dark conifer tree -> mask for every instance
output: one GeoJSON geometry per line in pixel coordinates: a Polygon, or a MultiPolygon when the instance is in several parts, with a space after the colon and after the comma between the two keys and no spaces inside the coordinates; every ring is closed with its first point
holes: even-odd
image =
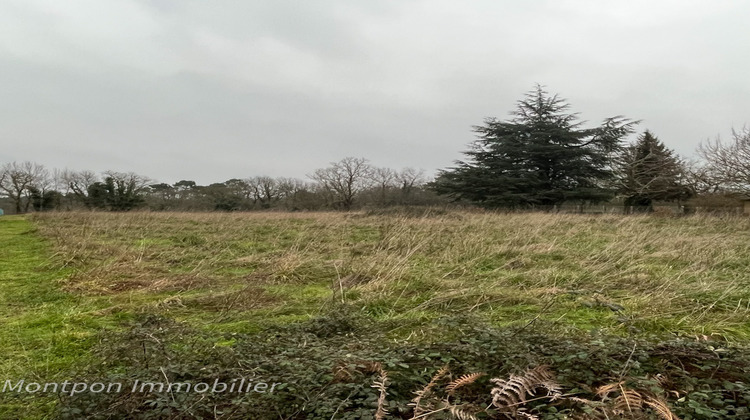
{"type": "Polygon", "coordinates": [[[653,201],[677,201],[689,198],[692,194],[684,179],[684,168],[680,159],[655,136],[647,130],[634,143],[624,148],[621,152],[618,160],[617,175],[618,189],[621,194],[625,196],[624,205],[642,211],[652,211],[653,201]]]}
{"type": "Polygon", "coordinates": [[[511,120],[503,121],[492,118],[485,120],[484,125],[473,127],[478,137],[466,153],[469,159],[465,161],[457,161],[457,166],[440,172],[432,187],[440,194],[448,195],[458,200],[468,200],[487,207],[505,207],[554,206],[566,201],[585,202],[598,202],[610,199],[614,191],[605,187],[613,176],[612,158],[621,146],[621,140],[633,131],[634,122],[620,116],[606,119],[599,128],[582,128],[576,114],[568,113],[569,105],[556,95],[550,96],[540,85],[520,100],[511,120]]]}

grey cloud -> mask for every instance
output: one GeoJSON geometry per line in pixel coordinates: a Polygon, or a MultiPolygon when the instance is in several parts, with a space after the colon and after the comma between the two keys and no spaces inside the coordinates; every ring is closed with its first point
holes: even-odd
{"type": "Polygon", "coordinates": [[[34,160],[49,166],[99,170],[133,170],[169,183],[186,178],[206,183],[259,174],[300,177],[342,156],[365,156],[380,166],[417,166],[432,171],[450,164],[472,139],[471,126],[490,116],[505,117],[519,97],[538,81],[567,99],[592,124],[617,113],[640,120],[671,147],[688,156],[699,142],[748,122],[750,86],[746,80],[750,35],[744,24],[750,5],[736,2],[621,2],[555,1],[530,2],[492,1],[459,2],[445,1],[197,1],[135,0],[118,2],[18,0],[0,4],[0,160],[34,160]]]}

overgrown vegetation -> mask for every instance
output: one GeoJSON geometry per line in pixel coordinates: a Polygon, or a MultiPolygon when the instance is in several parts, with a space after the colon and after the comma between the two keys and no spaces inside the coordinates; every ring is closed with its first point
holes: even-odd
{"type": "Polygon", "coordinates": [[[0,219],[7,252],[25,256],[25,266],[3,266],[5,302],[14,302],[17,309],[6,310],[4,377],[19,378],[33,369],[40,382],[75,377],[101,381],[155,380],[209,382],[243,377],[285,384],[274,392],[232,398],[218,394],[121,393],[66,396],[0,395],[6,414],[28,406],[28,418],[40,418],[46,413],[63,418],[371,418],[412,418],[416,409],[413,400],[443,366],[449,366],[422,402],[434,412],[422,418],[508,418],[525,415],[549,418],[614,416],[618,396],[640,395],[642,404],[632,404],[632,416],[659,416],[658,410],[643,401],[663,401],[679,418],[712,419],[747,416],[750,355],[746,346],[750,337],[747,270],[750,259],[750,221],[746,218],[674,218],[430,211],[420,214],[301,214],[69,213],[33,215],[34,233],[24,219],[0,219]],[[563,397],[554,399],[541,386],[511,413],[492,405],[491,378],[507,380],[539,366],[547,366],[563,397]],[[475,373],[484,374],[451,392],[450,382],[475,373]],[[606,395],[597,393],[597,387],[618,384],[606,395]],[[36,323],[47,313],[58,319],[36,323]],[[28,337],[53,330],[37,341],[28,337]],[[9,290],[26,290],[11,296],[9,290]]]}
{"type": "Polygon", "coordinates": [[[107,338],[112,343],[100,347],[100,358],[114,362],[94,366],[82,376],[129,384],[136,380],[181,383],[230,383],[231,379],[265,380],[283,384],[274,393],[229,395],[167,392],[132,392],[63,396],[57,412],[61,418],[218,418],[357,419],[376,418],[379,411],[386,418],[524,418],[604,418],[609,415],[636,413],[635,418],[675,418],[660,415],[659,408],[686,418],[715,419],[749,417],[750,391],[747,387],[750,362],[748,353],[721,344],[717,346],[677,339],[657,344],[645,340],[608,337],[597,334],[568,338],[546,333],[545,322],[532,329],[489,327],[474,317],[450,316],[436,322],[443,334],[455,336],[450,341],[430,340],[393,342],[386,332],[391,323],[379,323],[359,315],[357,308],[338,307],[329,314],[307,322],[279,327],[257,334],[209,334],[158,316],[140,317],[128,331],[107,338]],[[508,381],[490,379],[494,377],[509,377],[508,381]],[[619,397],[622,393],[630,397],[630,402],[619,397]]]}

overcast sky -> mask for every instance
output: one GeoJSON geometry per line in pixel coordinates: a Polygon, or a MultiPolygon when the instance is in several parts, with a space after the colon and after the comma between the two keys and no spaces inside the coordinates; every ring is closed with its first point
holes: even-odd
{"type": "Polygon", "coordinates": [[[632,1],[585,1],[303,0],[83,0],[0,0],[0,162],[32,160],[54,168],[133,171],[167,183],[189,178],[203,184],[258,175],[301,177],[346,156],[366,157],[377,166],[422,168],[431,173],[452,163],[473,139],[471,128],[489,117],[506,118],[518,99],[538,82],[567,100],[592,126],[608,116],[620,115],[643,120],[640,129],[650,129],[671,148],[690,156],[699,142],[750,122],[750,29],[750,1],[632,1]]]}

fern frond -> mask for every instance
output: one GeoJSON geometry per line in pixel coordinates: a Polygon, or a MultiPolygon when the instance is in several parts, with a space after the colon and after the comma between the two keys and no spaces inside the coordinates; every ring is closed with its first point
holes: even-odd
{"type": "Polygon", "coordinates": [[[651,408],[660,415],[662,419],[667,420],[679,420],[677,416],[673,413],[666,403],[666,402],[660,399],[653,397],[648,397],[644,402],[647,406],[651,408]]]}
{"type": "Polygon", "coordinates": [[[473,414],[456,405],[448,405],[448,412],[452,415],[454,419],[459,420],[478,420],[478,418],[473,414]]]}
{"type": "Polygon", "coordinates": [[[616,383],[611,383],[598,387],[595,392],[597,396],[603,400],[607,400],[610,393],[616,390],[619,390],[624,383],[625,382],[621,381],[616,383]]]}
{"type": "Polygon", "coordinates": [[[540,365],[533,369],[529,370],[525,373],[525,376],[539,383],[541,383],[554,380],[554,373],[550,370],[549,366],[544,365],[540,365]]]}
{"type": "Polygon", "coordinates": [[[381,373],[383,370],[382,364],[380,362],[374,361],[363,361],[362,364],[362,368],[363,372],[368,374],[377,373],[381,373]]]}
{"type": "Polygon", "coordinates": [[[621,393],[614,401],[614,411],[619,414],[630,413],[640,410],[642,408],[644,400],[642,395],[638,392],[633,390],[623,388],[621,393]]]}
{"type": "Polygon", "coordinates": [[[586,405],[593,407],[595,407],[603,405],[603,403],[601,402],[593,401],[588,399],[572,396],[571,397],[567,397],[567,400],[578,403],[586,405]]]}
{"type": "Polygon", "coordinates": [[[607,384],[597,388],[596,393],[604,402],[610,399],[609,396],[612,392],[617,392],[619,395],[611,401],[610,406],[613,414],[619,415],[641,413],[644,408],[650,408],[660,416],[664,420],[679,420],[677,416],[671,411],[666,402],[659,398],[648,392],[640,392],[636,390],[630,389],[624,386],[624,381],[607,384]]]}
{"type": "Polygon", "coordinates": [[[375,415],[375,420],[384,420],[387,413],[386,407],[387,383],[388,379],[386,370],[381,369],[377,380],[374,381],[372,387],[378,389],[380,392],[377,408],[375,415]]]}
{"type": "Polygon", "coordinates": [[[466,374],[449,383],[445,388],[449,395],[453,395],[457,389],[468,385],[473,383],[485,374],[480,372],[476,372],[474,373],[466,374]]]}
{"type": "Polygon", "coordinates": [[[561,386],[555,381],[553,372],[546,366],[542,365],[535,368],[527,370],[523,375],[510,375],[508,380],[496,378],[490,379],[496,386],[491,390],[492,400],[492,405],[501,410],[515,412],[519,406],[527,403],[527,396],[531,396],[535,394],[535,390],[539,388],[543,388],[547,390],[549,398],[556,399],[560,398],[561,394],[560,390],[561,386]]]}
{"type": "Polygon", "coordinates": [[[546,381],[542,383],[541,382],[540,386],[547,390],[547,394],[551,399],[551,401],[556,401],[562,397],[562,389],[561,385],[554,381],[546,381]]]}
{"type": "Polygon", "coordinates": [[[409,404],[410,405],[414,406],[414,414],[413,419],[420,415],[424,413],[425,411],[420,405],[423,399],[427,397],[431,392],[434,387],[437,383],[439,381],[448,374],[449,370],[447,364],[440,369],[436,373],[431,379],[429,383],[425,387],[420,390],[414,392],[415,396],[409,404]]]}

